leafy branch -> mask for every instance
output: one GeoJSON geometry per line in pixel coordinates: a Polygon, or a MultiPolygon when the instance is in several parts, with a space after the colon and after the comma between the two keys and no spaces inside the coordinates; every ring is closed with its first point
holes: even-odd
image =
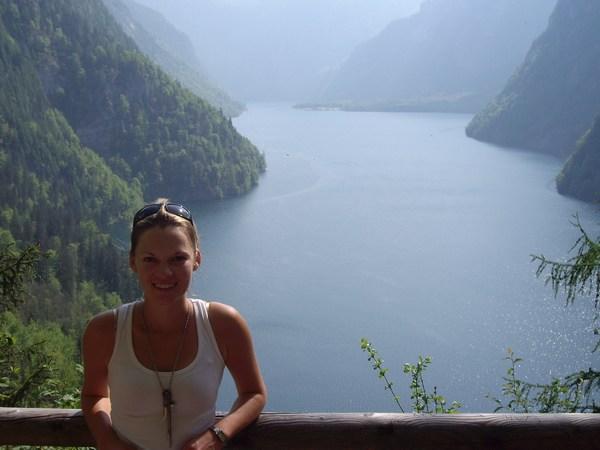
{"type": "Polygon", "coordinates": [[[0,338],[0,390],[0,406],[10,406],[23,405],[26,395],[34,388],[42,385],[50,376],[50,357],[43,350],[43,343],[41,342],[24,348],[18,345],[14,337],[6,333],[1,333],[0,338]]]}
{"type": "Polygon", "coordinates": [[[546,384],[529,383],[517,377],[517,368],[522,359],[516,356],[509,347],[506,358],[510,363],[502,387],[502,394],[510,400],[506,403],[495,397],[490,397],[497,405],[495,412],[503,410],[520,413],[529,413],[534,411],[542,413],[551,413],[600,412],[600,407],[593,397],[594,391],[600,387],[600,372],[591,369],[574,373],[562,379],[554,377],[551,382],[546,384]]]}
{"type": "MultiPolygon", "coordinates": [[[[446,407],[446,401],[444,397],[438,393],[436,385],[434,386],[432,394],[428,392],[425,386],[423,375],[430,364],[432,360],[429,356],[425,357],[419,356],[418,360],[416,364],[405,363],[403,369],[404,373],[410,375],[411,379],[410,386],[413,411],[419,413],[456,413],[462,405],[458,402],[452,402],[451,407],[446,407]]],[[[387,375],[388,369],[383,366],[383,360],[379,355],[372,343],[363,337],[361,340],[361,349],[369,354],[368,359],[372,364],[373,370],[377,371],[380,379],[383,379],[385,384],[384,389],[389,390],[393,397],[401,412],[405,412],[400,402],[400,397],[393,391],[393,383],[388,379],[387,375]]]]}
{"type": "Polygon", "coordinates": [[[20,251],[13,248],[13,243],[0,249],[0,312],[4,311],[16,306],[22,299],[24,292],[24,283],[35,275],[35,266],[40,259],[42,255],[39,244],[32,244],[20,251]]]}
{"type": "Polygon", "coordinates": [[[560,290],[564,290],[567,304],[573,303],[577,295],[593,295],[595,300],[594,305],[597,309],[600,301],[600,242],[595,241],[586,233],[581,224],[577,214],[571,223],[581,232],[579,237],[569,251],[576,250],[576,255],[564,262],[560,262],[547,259],[544,255],[531,255],[532,260],[539,263],[535,274],[540,278],[549,268],[550,272],[545,281],[551,284],[556,297],[560,290]]]}
{"type": "Polygon", "coordinates": [[[383,367],[383,359],[380,358],[378,352],[374,347],[371,342],[364,338],[361,338],[361,349],[369,354],[368,359],[372,364],[372,369],[378,372],[378,377],[384,380],[385,385],[384,389],[389,390],[392,395],[394,400],[398,406],[401,412],[405,412],[400,402],[400,397],[394,392],[393,387],[393,383],[387,377],[388,369],[383,367]]]}

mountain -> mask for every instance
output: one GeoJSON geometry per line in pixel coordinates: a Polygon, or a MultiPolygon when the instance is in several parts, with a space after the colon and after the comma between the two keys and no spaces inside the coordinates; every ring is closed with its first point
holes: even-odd
{"type": "Polygon", "coordinates": [[[254,186],[265,166],[264,158],[248,140],[237,133],[229,119],[174,81],[137,49],[134,43],[123,31],[99,0],[80,2],[73,0],[39,1],[27,0],[14,6],[19,16],[7,18],[5,23],[13,39],[28,51],[49,103],[62,113],[83,144],[98,153],[120,177],[128,181],[141,183],[145,199],[166,196],[189,200],[220,198],[245,192],[254,186]]]}
{"type": "Polygon", "coordinates": [[[341,105],[349,109],[394,110],[416,110],[474,112],[480,109],[497,93],[525,55],[533,39],[543,31],[555,0],[496,0],[492,1],[470,0],[426,0],[417,14],[393,21],[377,36],[357,47],[347,60],[332,77],[329,84],[318,98],[317,102],[341,105]]]}
{"type": "MultiPolygon", "coordinates": [[[[116,224],[128,223],[133,212],[143,200],[139,184],[130,184],[117,176],[99,155],[83,145],[63,114],[49,102],[31,50],[24,42],[22,34],[27,32],[32,44],[41,49],[48,43],[48,35],[39,25],[44,21],[51,21],[53,17],[44,14],[38,2],[20,0],[0,2],[0,132],[0,248],[20,247],[31,242],[38,242],[47,254],[38,267],[39,278],[35,284],[41,296],[27,299],[23,310],[45,320],[54,320],[64,325],[76,316],[73,306],[79,291],[83,289],[89,294],[82,302],[99,302],[91,312],[100,310],[102,303],[117,295],[128,296],[136,291],[136,284],[127,269],[127,259],[107,233],[116,224]]],[[[65,39],[61,30],[53,29],[57,36],[65,39]]],[[[79,316],[78,321],[87,319],[79,316]]]]}
{"type": "Polygon", "coordinates": [[[422,0],[169,0],[135,0],[158,11],[190,37],[210,77],[236,98],[246,101],[300,101],[310,98],[328,75],[351,51],[357,44],[375,35],[392,20],[414,12],[422,0]]]}
{"type": "Polygon", "coordinates": [[[592,125],[595,117],[600,111],[600,10],[600,3],[596,0],[559,0],[551,16],[546,30],[533,44],[521,65],[498,96],[473,118],[467,129],[467,134],[473,138],[502,145],[529,149],[565,157],[573,152],[576,143],[592,125]]]}
{"type": "Polygon", "coordinates": [[[584,135],[579,141],[575,152],[569,157],[557,179],[557,185],[558,191],[562,194],[572,196],[588,202],[600,203],[600,118],[596,118],[592,127],[584,135]]]}
{"type": "Polygon", "coordinates": [[[264,158],[248,140],[237,133],[228,118],[170,78],[137,49],[136,45],[122,30],[100,0],[3,0],[0,4],[0,184],[0,252],[38,241],[46,255],[39,264],[31,295],[20,309],[24,317],[57,322],[66,329],[81,330],[90,315],[134,296],[138,288],[127,266],[127,254],[112,236],[115,230],[128,227],[133,213],[144,201],[163,196],[184,200],[213,199],[245,192],[254,186],[265,167],[264,158]]]}
{"type": "Polygon", "coordinates": [[[192,44],[188,37],[165,19],[161,14],[154,10],[131,0],[102,0],[123,29],[135,42],[141,51],[173,77],[199,97],[204,99],[216,108],[222,110],[224,114],[231,117],[239,115],[245,107],[240,103],[231,99],[224,91],[216,87],[214,83],[209,80],[192,44]]]}

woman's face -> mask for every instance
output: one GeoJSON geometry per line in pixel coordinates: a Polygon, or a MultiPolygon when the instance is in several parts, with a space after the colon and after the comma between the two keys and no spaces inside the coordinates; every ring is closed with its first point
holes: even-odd
{"type": "Polygon", "coordinates": [[[158,299],[162,301],[171,301],[185,296],[191,282],[192,274],[200,265],[200,253],[195,247],[182,227],[177,226],[157,227],[149,228],[140,237],[134,254],[130,256],[130,267],[137,275],[146,300],[151,299],[158,299]]]}

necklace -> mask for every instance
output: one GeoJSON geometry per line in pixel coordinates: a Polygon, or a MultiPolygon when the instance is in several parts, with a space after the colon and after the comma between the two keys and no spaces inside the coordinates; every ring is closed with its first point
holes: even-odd
{"type": "Polygon", "coordinates": [[[179,341],[176,355],[173,364],[169,379],[168,386],[165,388],[160,378],[156,362],[152,348],[148,329],[145,317],[145,311],[142,302],[142,327],[146,338],[148,350],[153,367],[153,369],[162,392],[163,418],[166,416],[167,420],[167,431],[170,449],[172,445],[172,434],[173,430],[172,415],[172,409],[175,404],[172,394],[172,385],[175,369],[179,361],[184,341],[185,333],[188,326],[190,315],[189,307],[186,307],[186,314],[184,326],[179,341]]]}

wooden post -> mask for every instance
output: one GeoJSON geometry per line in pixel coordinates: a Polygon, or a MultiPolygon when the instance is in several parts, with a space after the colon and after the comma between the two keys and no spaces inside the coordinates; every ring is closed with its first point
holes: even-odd
{"type": "MultiPolygon", "coordinates": [[[[534,449],[563,450],[600,450],[600,414],[471,414],[437,415],[382,413],[312,413],[297,414],[281,413],[263,413],[257,421],[233,440],[227,449],[240,450],[338,450],[377,450],[381,449],[458,450],[530,450],[534,449]]],[[[93,441],[79,410],[0,408],[0,444],[17,445],[91,446],[93,441]]]]}

